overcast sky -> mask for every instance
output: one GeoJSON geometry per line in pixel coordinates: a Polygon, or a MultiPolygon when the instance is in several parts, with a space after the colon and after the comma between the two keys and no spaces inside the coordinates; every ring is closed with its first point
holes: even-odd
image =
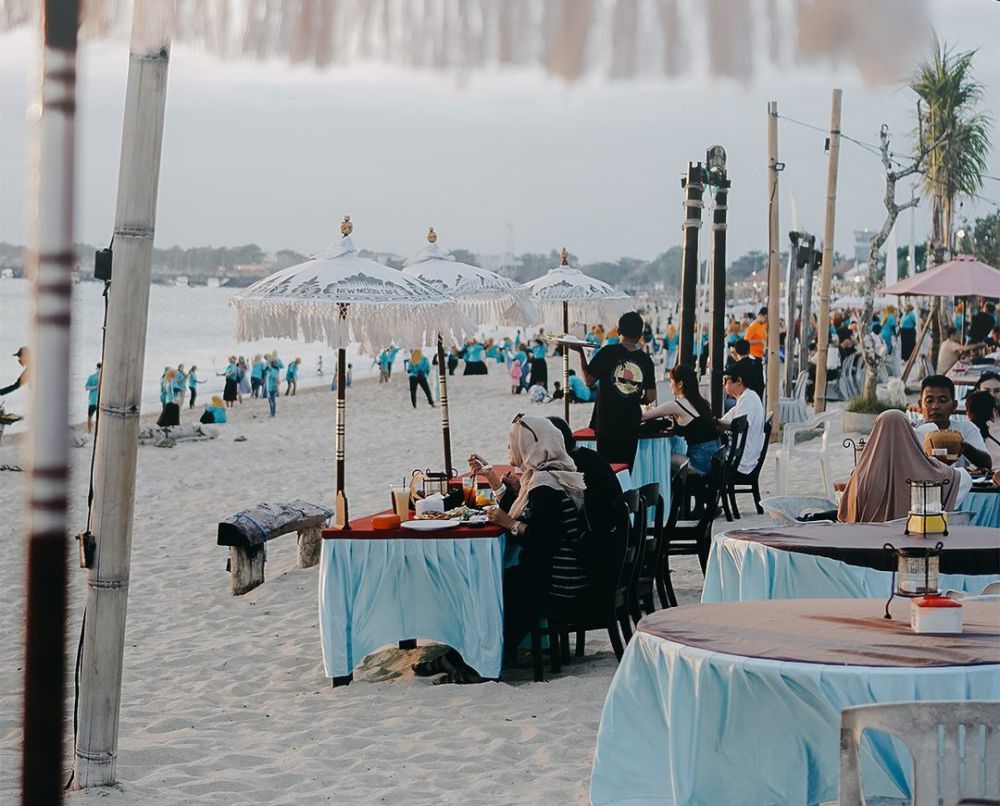
{"type": "MultiPolygon", "coordinates": [[[[679,180],[688,160],[703,159],[706,146],[719,142],[728,150],[730,175],[729,256],[767,247],[765,111],[767,100],[778,100],[780,114],[827,128],[831,88],[844,88],[843,132],[874,144],[881,123],[889,123],[896,149],[908,151],[915,110],[914,96],[897,85],[866,87],[854,68],[828,66],[761,71],[747,84],[696,76],[622,84],[595,77],[573,85],[534,71],[493,71],[462,79],[383,67],[318,70],[272,62],[218,61],[193,49],[175,46],[171,58],[156,237],[157,246],[235,245],[253,241],[270,250],[286,247],[313,253],[335,239],[341,215],[349,212],[356,223],[355,242],[363,248],[411,255],[421,247],[428,224],[438,229],[441,246],[493,253],[505,250],[545,252],[565,244],[584,261],[653,256],[680,242],[681,196],[679,180]]],[[[78,240],[106,243],[112,232],[128,51],[124,42],[86,43],[80,56],[78,240]]],[[[24,122],[35,34],[24,30],[0,35],[0,240],[25,243],[24,180],[28,129],[24,122]]],[[[778,156],[787,166],[781,177],[781,229],[802,228],[822,232],[826,166],[822,133],[781,121],[778,156]]],[[[995,116],[1000,111],[1000,4],[992,0],[929,0],[931,18],[939,36],[963,49],[980,48],[975,67],[995,116]]],[[[850,253],[854,229],[880,227],[883,217],[881,167],[876,157],[846,142],[841,151],[836,248],[850,253]]],[[[1000,177],[1000,130],[995,132],[988,173],[1000,177]]],[[[960,213],[971,219],[996,207],[981,201],[966,204],[960,213]]],[[[927,205],[916,211],[918,239],[927,232],[927,205]]],[[[1000,182],[987,180],[982,195],[1000,200],[1000,182]]],[[[909,218],[905,218],[899,244],[908,240],[909,218]]]]}

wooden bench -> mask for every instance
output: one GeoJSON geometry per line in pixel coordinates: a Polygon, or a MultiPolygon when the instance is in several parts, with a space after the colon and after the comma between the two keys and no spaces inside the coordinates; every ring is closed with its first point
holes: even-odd
{"type": "Polygon", "coordinates": [[[268,541],[293,532],[297,532],[297,567],[308,568],[318,563],[322,541],[321,530],[333,514],[331,510],[300,500],[294,500],[288,503],[263,503],[239,513],[218,524],[217,545],[229,547],[230,557],[227,567],[231,574],[231,593],[235,596],[244,594],[264,583],[264,565],[266,561],[266,545],[268,541]]]}

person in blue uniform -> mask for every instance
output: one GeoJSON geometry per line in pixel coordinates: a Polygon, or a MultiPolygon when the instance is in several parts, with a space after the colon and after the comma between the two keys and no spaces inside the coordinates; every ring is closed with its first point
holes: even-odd
{"type": "Polygon", "coordinates": [[[98,407],[100,378],[102,365],[100,361],[96,365],[96,371],[86,378],[85,387],[88,393],[88,405],[87,432],[90,433],[92,428],[92,421],[96,414],[98,407]]]}
{"type": "Polygon", "coordinates": [[[545,344],[542,339],[536,339],[531,348],[531,365],[530,376],[532,385],[539,385],[547,390],[548,386],[547,377],[546,348],[545,344]]]}
{"type": "Polygon", "coordinates": [[[197,385],[206,382],[197,378],[197,365],[192,365],[187,377],[188,386],[190,391],[190,398],[189,409],[194,407],[197,394],[197,385]]]}
{"type": "Polygon", "coordinates": [[[258,354],[254,357],[251,369],[251,393],[252,397],[257,398],[262,395],[262,382],[266,364],[261,355],[258,354]]]}
{"type": "Polygon", "coordinates": [[[205,406],[205,409],[199,421],[205,424],[223,424],[227,422],[227,415],[222,398],[216,395],[211,398],[211,402],[205,406]]]}
{"type": "Polygon", "coordinates": [[[485,361],[483,360],[485,349],[483,345],[476,341],[471,340],[466,343],[464,350],[464,356],[465,366],[463,371],[463,375],[483,375],[488,374],[488,370],[485,361]]]}
{"type": "Polygon", "coordinates": [[[280,379],[280,370],[285,367],[284,363],[280,360],[276,352],[271,355],[267,370],[266,379],[266,390],[270,413],[273,418],[276,414],[276,398],[278,394],[280,379]]]}
{"type": "Polygon", "coordinates": [[[430,372],[430,364],[420,349],[412,350],[409,360],[405,363],[408,376],[411,402],[413,408],[416,409],[416,391],[418,386],[424,391],[429,405],[433,408],[435,404],[428,384],[427,377],[430,372]]]}

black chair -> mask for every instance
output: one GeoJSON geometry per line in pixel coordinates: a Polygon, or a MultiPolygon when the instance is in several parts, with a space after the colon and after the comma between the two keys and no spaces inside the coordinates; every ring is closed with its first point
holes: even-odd
{"type": "MultiPolygon", "coordinates": [[[[741,416],[733,419],[728,433],[727,450],[725,465],[725,477],[723,490],[724,494],[728,484],[728,479],[733,477],[737,473],[744,454],[748,433],[748,421],[746,416],[741,416]]],[[[729,495],[723,494],[721,500],[724,513],[727,521],[732,521],[740,516],[734,505],[731,510],[729,495]]]]}
{"type": "Polygon", "coordinates": [[[711,528],[725,489],[727,449],[723,446],[712,456],[709,473],[703,476],[704,482],[698,489],[698,510],[701,514],[697,520],[677,520],[671,528],[664,528],[664,542],[663,561],[660,566],[657,587],[667,599],[663,606],[677,606],[677,601],[670,577],[671,571],[669,562],[671,556],[692,555],[698,556],[703,573],[706,569],[711,537],[711,528]]]}
{"type": "Polygon", "coordinates": [[[663,535],[665,505],[658,481],[641,486],[638,491],[645,505],[647,513],[646,538],[641,545],[640,556],[630,593],[630,612],[635,623],[639,621],[643,613],[650,614],[656,610],[653,595],[657,564],[657,560],[661,554],[663,535]],[[650,512],[654,516],[649,519],[650,512]]]}
{"type": "Polygon", "coordinates": [[[624,652],[623,635],[626,643],[632,637],[628,608],[628,591],[639,557],[639,548],[645,532],[645,510],[637,489],[619,495],[612,507],[611,527],[607,539],[611,547],[608,573],[589,594],[573,599],[549,596],[543,606],[538,623],[530,635],[536,682],[544,680],[541,641],[543,630],[540,620],[545,620],[550,644],[551,672],[558,673],[561,669],[561,663],[569,660],[569,633],[577,633],[577,656],[582,655],[586,632],[592,630],[607,630],[616,657],[620,660],[624,652]]]}
{"type": "Polygon", "coordinates": [[[668,546],[667,533],[675,533],[683,507],[684,493],[689,465],[685,463],[674,470],[671,477],[671,503],[669,512],[660,537],[658,552],[654,561],[654,581],[661,607],[665,608],[671,606],[671,600],[668,594],[662,570],[665,566],[668,546]]]}
{"type": "Polygon", "coordinates": [[[753,470],[749,473],[741,473],[738,469],[738,465],[727,478],[727,491],[731,511],[735,518],[740,518],[735,495],[742,494],[752,494],[757,514],[765,514],[761,504],[761,496],[759,488],[759,476],[766,459],[773,427],[773,416],[768,416],[763,429],[764,441],[758,460],[753,470]]]}

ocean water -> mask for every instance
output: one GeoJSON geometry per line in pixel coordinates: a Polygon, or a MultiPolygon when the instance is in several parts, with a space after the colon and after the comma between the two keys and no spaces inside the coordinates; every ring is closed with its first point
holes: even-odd
{"type": "MultiPolygon", "coordinates": [[[[193,365],[198,366],[198,377],[208,382],[198,386],[198,404],[206,403],[211,394],[222,394],[224,381],[214,373],[224,371],[229,354],[243,355],[249,358],[258,353],[277,351],[286,364],[296,357],[302,358],[298,385],[305,387],[332,383],[336,353],[324,345],[280,339],[238,344],[234,338],[235,310],[227,303],[239,289],[152,285],[150,294],[149,315],[145,354],[141,408],[144,413],[159,411],[159,381],[165,367],[183,363],[187,371],[193,365]],[[323,362],[324,373],[321,377],[317,371],[320,356],[323,362]]],[[[104,308],[103,283],[81,282],[73,287],[72,342],[72,365],[68,382],[70,398],[70,421],[76,423],[86,421],[87,403],[86,380],[100,359],[104,308]]],[[[30,345],[32,302],[32,284],[26,279],[0,279],[0,387],[13,382],[21,370],[13,353],[22,345],[30,345]]],[[[30,416],[30,390],[19,389],[2,399],[7,411],[30,416]]],[[[347,351],[355,379],[374,373],[371,357],[360,356],[355,346],[347,351]]],[[[397,368],[401,366],[402,352],[397,359],[397,368]]],[[[19,424],[10,431],[22,429],[25,425],[19,424]]]]}

